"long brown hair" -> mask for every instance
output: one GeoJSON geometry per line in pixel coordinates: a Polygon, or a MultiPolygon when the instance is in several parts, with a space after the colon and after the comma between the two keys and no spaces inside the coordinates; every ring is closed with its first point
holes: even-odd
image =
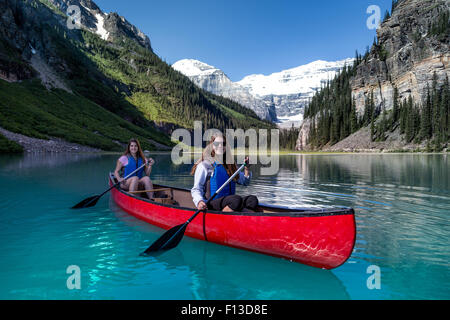
{"type": "Polygon", "coordinates": [[[123,154],[123,156],[127,156],[131,155],[130,148],[132,142],[136,143],[136,144],[138,148],[137,155],[141,158],[144,163],[145,161],[145,156],[143,152],[140,144],[138,140],[132,137],[128,143],[127,148],[123,154]]]}
{"type": "MultiPolygon", "coordinates": [[[[200,159],[194,164],[191,170],[191,175],[194,175],[197,167],[200,163],[206,159],[214,158],[215,156],[215,152],[213,148],[213,144],[215,140],[219,135],[215,136],[212,136],[209,143],[205,148],[200,159]]],[[[223,164],[227,172],[230,177],[238,170],[233,158],[233,162],[232,164],[224,163],[223,164]]],[[[225,157],[227,153],[231,155],[231,150],[226,140],[226,137],[220,135],[220,137],[223,137],[225,148],[223,157],[227,158],[225,157]]],[[[238,179],[237,175],[234,179],[234,180],[238,181],[238,179]]]]}

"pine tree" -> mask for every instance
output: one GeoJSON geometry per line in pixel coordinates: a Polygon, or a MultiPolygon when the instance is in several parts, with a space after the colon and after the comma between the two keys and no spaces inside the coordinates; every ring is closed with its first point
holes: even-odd
{"type": "Polygon", "coordinates": [[[433,77],[432,87],[431,106],[431,121],[432,131],[431,135],[433,136],[438,135],[440,130],[439,128],[440,118],[439,120],[440,108],[439,101],[440,103],[441,94],[442,90],[438,90],[437,80],[437,76],[436,72],[434,72],[433,77]]]}
{"type": "Polygon", "coordinates": [[[405,134],[406,125],[407,113],[406,107],[407,103],[405,98],[400,104],[400,115],[399,119],[400,125],[400,132],[401,134],[405,134]]]}
{"type": "Polygon", "coordinates": [[[371,91],[370,96],[365,98],[365,109],[363,119],[364,125],[368,125],[371,123],[373,112],[373,91],[371,91]]]}
{"type": "Polygon", "coordinates": [[[392,0],[391,13],[393,13],[396,6],[397,6],[398,0],[392,0]]]}
{"type": "Polygon", "coordinates": [[[376,122],[375,108],[372,108],[372,114],[371,118],[370,127],[371,141],[374,141],[375,139],[375,120],[376,122]]]}
{"type": "Polygon", "coordinates": [[[352,134],[356,132],[358,129],[358,122],[356,108],[356,104],[354,99],[353,99],[351,107],[350,124],[350,130],[352,134]]]}
{"type": "Polygon", "coordinates": [[[421,120],[421,125],[420,138],[423,139],[430,139],[432,135],[432,124],[431,120],[432,112],[432,108],[431,97],[429,88],[427,88],[427,95],[426,102],[423,108],[421,120]]]}
{"type": "Polygon", "coordinates": [[[450,93],[449,80],[447,75],[443,87],[443,92],[441,102],[441,115],[442,133],[443,137],[442,138],[443,141],[450,141],[450,93]]]}
{"type": "Polygon", "coordinates": [[[413,104],[412,96],[409,96],[408,101],[406,107],[406,117],[405,134],[405,138],[408,143],[412,141],[415,135],[416,130],[415,113],[415,112],[413,104]]]}
{"type": "Polygon", "coordinates": [[[395,125],[399,119],[399,97],[398,88],[396,87],[394,87],[393,106],[392,120],[391,124],[391,128],[394,128],[395,125]]]}
{"type": "Polygon", "coordinates": [[[359,61],[360,57],[358,51],[359,50],[356,50],[355,55],[355,61],[356,65],[358,65],[360,61],[360,59],[359,61]]]}
{"type": "Polygon", "coordinates": [[[420,110],[417,106],[416,108],[414,103],[413,101],[413,138],[416,138],[416,142],[419,143],[421,142],[420,137],[420,110]]]}
{"type": "Polygon", "coordinates": [[[387,114],[386,109],[383,107],[381,123],[380,124],[379,134],[378,135],[379,139],[383,141],[386,140],[385,133],[386,133],[388,129],[388,125],[387,114]]]}
{"type": "Polygon", "coordinates": [[[390,11],[386,10],[383,21],[384,22],[390,18],[391,17],[389,12],[390,11]]]}

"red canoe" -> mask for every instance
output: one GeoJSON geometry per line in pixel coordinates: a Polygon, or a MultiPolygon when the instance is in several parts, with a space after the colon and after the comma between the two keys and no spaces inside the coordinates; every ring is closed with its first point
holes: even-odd
{"type": "MultiPolygon", "coordinates": [[[[343,264],[350,256],[353,250],[356,234],[354,212],[352,208],[315,209],[308,208],[294,209],[283,207],[260,204],[260,212],[250,213],[234,212],[234,213],[211,211],[198,215],[187,227],[185,235],[198,239],[287,259],[315,267],[327,269],[335,268],[343,264]]],[[[159,203],[137,194],[129,194],[118,187],[111,189],[112,197],[119,207],[137,218],[164,229],[168,229],[185,222],[195,213],[196,209],[192,201],[190,190],[160,185],[154,185],[154,189],[165,188],[170,188],[170,192],[177,205],[159,203]]],[[[111,173],[109,179],[110,187],[116,181],[111,173]]]]}

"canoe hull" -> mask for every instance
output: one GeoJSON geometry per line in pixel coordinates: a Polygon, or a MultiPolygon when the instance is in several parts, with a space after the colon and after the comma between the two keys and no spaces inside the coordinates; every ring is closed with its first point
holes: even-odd
{"type": "MultiPolygon", "coordinates": [[[[190,237],[232,247],[248,250],[279,257],[315,267],[329,269],[338,267],[348,259],[353,250],[356,235],[355,222],[353,209],[347,208],[346,210],[340,209],[334,212],[279,212],[271,214],[265,213],[227,213],[210,211],[200,214],[188,225],[185,234],[190,237]]],[[[113,188],[111,192],[113,200],[122,209],[137,218],[164,229],[169,229],[177,225],[182,224],[192,216],[195,210],[157,203],[130,195],[119,188],[113,188]]]]}

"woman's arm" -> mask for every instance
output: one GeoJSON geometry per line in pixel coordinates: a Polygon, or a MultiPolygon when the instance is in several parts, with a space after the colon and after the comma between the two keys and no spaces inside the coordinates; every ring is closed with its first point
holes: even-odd
{"type": "Polygon", "coordinates": [[[249,177],[251,173],[248,167],[245,167],[244,169],[244,173],[246,177],[249,177]]]}
{"type": "Polygon", "coordinates": [[[197,167],[195,171],[194,178],[194,185],[192,189],[191,188],[191,193],[195,206],[198,207],[199,202],[202,201],[206,203],[205,194],[204,196],[205,185],[207,178],[208,174],[208,170],[204,167],[204,165],[200,163],[197,167]]]}
{"type": "Polygon", "coordinates": [[[150,175],[152,171],[152,167],[155,162],[152,158],[149,158],[147,164],[146,163],[146,168],[145,172],[147,176],[151,176],[150,175]]]}
{"type": "Polygon", "coordinates": [[[244,161],[248,164],[244,167],[244,172],[241,171],[237,183],[243,185],[248,186],[252,177],[252,173],[249,169],[249,164],[248,166],[249,161],[249,157],[247,156],[244,161]]]}
{"type": "Polygon", "coordinates": [[[120,175],[120,171],[123,167],[123,165],[121,161],[120,162],[120,158],[117,162],[115,171],[114,172],[114,176],[115,176],[117,180],[121,182],[123,179],[120,175]]]}
{"type": "Polygon", "coordinates": [[[239,175],[239,178],[237,182],[238,184],[248,186],[250,183],[252,176],[252,172],[248,170],[249,171],[245,170],[248,172],[245,172],[245,173],[241,171],[239,175]]]}

